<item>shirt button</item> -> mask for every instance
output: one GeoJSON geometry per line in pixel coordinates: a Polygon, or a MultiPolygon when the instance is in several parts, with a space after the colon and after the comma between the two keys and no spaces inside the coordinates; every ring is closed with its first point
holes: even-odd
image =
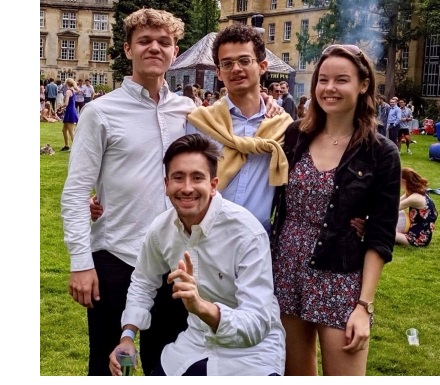
{"type": "Polygon", "coordinates": [[[323,225],[323,227],[327,228],[325,227],[329,226],[325,223],[323,225]]]}
{"type": "Polygon", "coordinates": [[[338,190],[339,188],[339,186],[335,186],[335,189],[338,190]]]}
{"type": "Polygon", "coordinates": [[[322,246],[322,242],[320,241],[316,244],[318,244],[318,246],[322,246]]]}
{"type": "Polygon", "coordinates": [[[362,177],[363,175],[363,174],[360,170],[358,173],[358,176],[362,177]]]}
{"type": "Polygon", "coordinates": [[[315,261],[312,260],[310,263],[312,266],[315,265],[315,261]]]}
{"type": "Polygon", "coordinates": [[[330,208],[334,208],[334,205],[332,204],[329,205],[330,208]]]}

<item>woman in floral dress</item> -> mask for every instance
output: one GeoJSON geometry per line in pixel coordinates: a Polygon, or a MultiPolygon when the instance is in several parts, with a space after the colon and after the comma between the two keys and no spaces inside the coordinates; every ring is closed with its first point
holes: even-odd
{"type": "Polygon", "coordinates": [[[283,324],[286,330],[286,375],[317,375],[317,340],[319,340],[323,375],[365,375],[370,332],[373,321],[373,303],[376,289],[384,263],[391,261],[398,215],[400,188],[400,159],[396,145],[383,136],[376,133],[375,106],[375,74],[371,62],[356,45],[333,45],[324,50],[312,77],[310,106],[305,117],[292,123],[286,131],[284,148],[289,162],[289,178],[287,186],[279,187],[274,200],[274,222],[272,232],[272,243],[275,292],[279,302],[283,324]],[[353,218],[366,218],[363,237],[359,237],[352,223],[353,218]]]}

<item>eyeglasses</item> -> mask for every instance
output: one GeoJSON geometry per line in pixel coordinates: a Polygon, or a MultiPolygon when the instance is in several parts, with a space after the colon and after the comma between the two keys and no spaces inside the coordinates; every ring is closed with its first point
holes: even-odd
{"type": "Polygon", "coordinates": [[[226,72],[231,71],[236,62],[241,69],[249,68],[253,63],[253,62],[257,60],[249,57],[242,57],[237,60],[231,61],[233,60],[228,60],[222,61],[218,67],[219,67],[220,71],[226,72]]]}
{"type": "Polygon", "coordinates": [[[276,93],[281,93],[284,91],[278,90],[273,91],[276,93]]]}
{"type": "Polygon", "coordinates": [[[359,57],[363,56],[363,53],[359,47],[355,45],[348,45],[338,44],[334,44],[325,48],[322,52],[323,55],[331,53],[332,50],[336,48],[342,48],[348,51],[352,54],[359,57]]]}

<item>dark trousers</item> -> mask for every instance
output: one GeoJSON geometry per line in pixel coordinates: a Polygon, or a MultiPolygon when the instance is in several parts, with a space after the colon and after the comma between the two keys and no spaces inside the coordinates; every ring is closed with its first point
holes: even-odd
{"type": "Polygon", "coordinates": [[[181,300],[174,300],[172,297],[172,286],[166,282],[167,277],[169,273],[166,273],[163,277],[162,287],[158,290],[154,305],[151,310],[152,318],[150,328],[141,332],[140,345],[140,354],[142,363],[142,367],[145,375],[149,375],[160,363],[160,357],[164,346],[175,341],[179,333],[183,331],[187,328],[187,321],[188,313],[181,300]]]}
{"type": "Polygon", "coordinates": [[[53,110],[56,111],[56,98],[47,98],[47,99],[51,104],[53,110]]]}
{"type": "Polygon", "coordinates": [[[75,101],[75,106],[78,111],[79,112],[80,112],[84,105],[85,104],[84,101],[80,102],[75,101]]]}
{"type": "Polygon", "coordinates": [[[93,308],[87,310],[89,334],[89,376],[98,376],[111,375],[109,368],[109,355],[120,342],[121,332],[121,319],[122,313],[125,307],[127,291],[130,283],[131,274],[134,268],[128,265],[105,250],[101,250],[93,253],[93,257],[96,271],[98,276],[99,284],[100,300],[93,302],[93,308]]]}
{"type": "MultiPolygon", "coordinates": [[[[99,282],[100,300],[94,302],[94,308],[87,310],[89,333],[89,376],[99,376],[110,375],[109,364],[109,355],[120,342],[121,331],[121,317],[125,306],[127,293],[134,268],[123,262],[107,251],[103,250],[92,253],[99,282]]],[[[171,299],[171,285],[165,284],[158,291],[152,311],[152,324],[149,330],[140,332],[140,356],[145,375],[160,363],[160,355],[165,344],[174,341],[179,332],[185,329],[187,313],[181,301],[171,299]],[[168,300],[167,305],[160,302],[168,300]],[[160,311],[165,308],[165,315],[160,311]]]]}
{"type": "Polygon", "coordinates": [[[397,147],[399,138],[398,139],[398,134],[400,127],[400,125],[396,125],[392,124],[393,125],[389,125],[388,130],[388,135],[389,139],[395,143],[397,147]]]}
{"type": "Polygon", "coordinates": [[[386,137],[386,127],[384,125],[380,124],[379,123],[377,130],[379,133],[386,137]]]}

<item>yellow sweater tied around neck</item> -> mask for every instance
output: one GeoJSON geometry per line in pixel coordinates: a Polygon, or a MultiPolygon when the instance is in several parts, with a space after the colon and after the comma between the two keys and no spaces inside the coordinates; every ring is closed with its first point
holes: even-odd
{"type": "Polygon", "coordinates": [[[220,143],[224,146],[221,158],[218,165],[219,190],[223,190],[246,162],[247,154],[271,153],[269,180],[269,184],[273,186],[279,186],[287,183],[288,179],[288,162],[282,147],[284,140],[284,134],[288,125],[293,122],[290,114],[284,112],[280,115],[270,118],[265,118],[258,128],[254,137],[241,137],[233,134],[232,120],[226,100],[224,98],[210,106],[198,108],[188,115],[188,121],[199,130],[220,143]]]}

